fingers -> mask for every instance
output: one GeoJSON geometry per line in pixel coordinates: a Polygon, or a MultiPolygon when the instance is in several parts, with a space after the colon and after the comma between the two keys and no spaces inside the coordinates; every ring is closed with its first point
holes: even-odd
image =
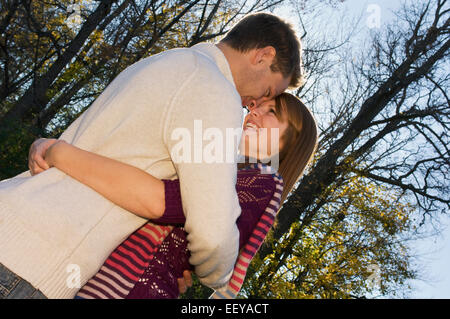
{"type": "Polygon", "coordinates": [[[191,287],[192,285],[192,278],[191,271],[187,270],[186,269],[183,273],[183,278],[178,278],[177,280],[180,294],[182,294],[186,292],[188,287],[191,287]]]}
{"type": "Polygon", "coordinates": [[[36,154],[34,161],[36,164],[38,166],[44,170],[48,169],[50,168],[46,161],[44,159],[41,154],[36,154]]]}
{"type": "Polygon", "coordinates": [[[192,285],[192,278],[191,271],[187,270],[186,269],[183,273],[183,276],[187,287],[191,287],[192,285]]]}
{"type": "Polygon", "coordinates": [[[50,168],[46,161],[44,159],[41,154],[37,153],[33,153],[29,158],[29,164],[28,166],[32,175],[35,175],[40,173],[50,168]]]}
{"type": "Polygon", "coordinates": [[[50,168],[46,162],[41,158],[42,159],[31,160],[30,159],[28,168],[29,167],[31,175],[35,175],[40,173],[50,168]]]}
{"type": "Polygon", "coordinates": [[[46,150],[53,141],[48,139],[40,138],[31,145],[28,157],[28,166],[30,170],[31,175],[35,175],[40,173],[50,168],[44,158],[46,150]]]}
{"type": "Polygon", "coordinates": [[[30,165],[29,168],[30,172],[32,176],[36,175],[44,171],[44,170],[35,165],[30,165]]]}
{"type": "Polygon", "coordinates": [[[179,278],[177,279],[178,283],[178,286],[180,294],[186,293],[187,289],[184,278],[179,278]]]}

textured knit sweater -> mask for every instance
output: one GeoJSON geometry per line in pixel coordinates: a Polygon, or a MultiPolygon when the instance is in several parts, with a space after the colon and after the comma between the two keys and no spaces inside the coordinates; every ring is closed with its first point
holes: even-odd
{"type": "MultiPolygon", "coordinates": [[[[115,249],[105,262],[98,273],[78,292],[77,297],[89,299],[114,299],[118,298],[141,299],[175,298],[179,296],[177,278],[181,278],[183,270],[193,270],[188,261],[189,253],[187,246],[186,233],[182,227],[172,227],[152,225],[146,224],[134,233],[115,249]],[[164,234],[168,234],[159,245],[160,238],[157,234],[164,234]]],[[[246,254],[247,262],[236,263],[234,281],[229,283],[229,289],[235,291],[230,296],[234,297],[239,289],[249,261],[256,252],[272,224],[274,217],[274,213],[278,210],[282,189],[282,181],[280,176],[271,172],[270,167],[260,164],[250,168],[242,169],[238,172],[236,188],[242,212],[237,221],[240,236],[239,245],[242,254],[246,254]]],[[[164,180],[166,201],[166,209],[163,216],[154,222],[165,224],[184,224],[185,220],[182,207],[178,180],[164,180]]],[[[221,295],[216,293],[215,298],[221,295]]]]}
{"type": "MultiPolygon", "coordinates": [[[[236,164],[228,162],[206,164],[202,161],[173,162],[171,152],[180,140],[180,135],[172,135],[180,127],[194,139],[199,135],[194,130],[195,120],[201,120],[203,130],[210,128],[219,129],[225,137],[227,128],[241,128],[242,110],[240,96],[236,90],[228,63],[224,55],[215,45],[203,43],[190,48],[176,49],[143,59],[125,69],[115,78],[89,108],[62,134],[61,139],[80,148],[133,165],[160,179],[174,179],[178,174],[186,221],[185,228],[189,233],[190,261],[201,281],[212,288],[224,285],[230,278],[238,252],[238,230],[236,224],[240,211],[237,195],[234,188],[236,181],[236,164]],[[221,183],[210,179],[214,175],[221,183]]],[[[27,172],[8,180],[0,182],[0,262],[39,289],[49,298],[73,298],[81,286],[97,272],[108,255],[133,232],[144,224],[146,220],[122,209],[89,188],[54,167],[33,177],[27,172]]],[[[202,141],[193,141],[195,155],[202,141]]],[[[237,144],[233,150],[237,153],[237,144]]]]}

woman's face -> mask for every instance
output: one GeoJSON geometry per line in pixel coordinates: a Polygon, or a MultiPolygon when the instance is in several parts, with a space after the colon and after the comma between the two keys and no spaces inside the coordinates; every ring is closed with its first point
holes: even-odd
{"type": "Polygon", "coordinates": [[[258,106],[251,102],[248,108],[249,112],[244,119],[243,128],[243,132],[240,147],[240,152],[246,156],[261,160],[272,156],[280,152],[283,146],[282,137],[288,126],[288,122],[286,114],[276,114],[275,99],[273,99],[262,103],[258,106]]]}

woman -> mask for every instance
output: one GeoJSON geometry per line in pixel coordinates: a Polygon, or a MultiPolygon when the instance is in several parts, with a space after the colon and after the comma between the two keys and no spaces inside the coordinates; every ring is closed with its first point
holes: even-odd
{"type": "MultiPolygon", "coordinates": [[[[168,191],[172,192],[171,198],[180,199],[179,187],[168,188],[170,184],[177,181],[161,181],[142,171],[138,171],[124,164],[90,153],[83,151],[61,141],[57,141],[47,151],[45,159],[49,166],[54,166],[89,186],[110,200],[126,209],[136,213],[140,213],[139,201],[134,197],[130,198],[119,192],[111,192],[111,188],[124,188],[123,178],[114,186],[114,178],[118,176],[128,176],[133,182],[129,185],[145,190],[145,196],[152,199],[154,204],[150,211],[145,210],[145,217],[165,222],[184,222],[180,204],[175,212],[167,213],[170,204],[167,200],[168,191]],[[84,163],[88,166],[87,171],[84,163]]],[[[283,201],[303,171],[310,159],[315,149],[317,137],[317,130],[314,119],[305,106],[295,97],[287,93],[283,93],[274,100],[266,102],[259,107],[251,106],[250,112],[246,117],[244,123],[244,132],[241,151],[248,158],[260,158],[261,151],[261,143],[251,143],[252,138],[261,139],[263,132],[269,132],[267,142],[271,141],[270,131],[261,129],[270,129],[274,128],[279,130],[280,162],[279,172],[284,178],[284,188],[280,198],[283,201]]],[[[189,268],[187,258],[188,252],[186,246],[185,234],[180,227],[166,229],[158,228],[170,234],[166,239],[170,246],[170,240],[174,240],[175,232],[181,240],[177,254],[186,257],[177,259],[179,266],[189,268]]],[[[140,293],[150,288],[141,286],[142,281],[135,280],[135,286],[128,295],[137,298],[145,296],[154,298],[175,297],[174,288],[176,281],[171,280],[165,292],[147,295],[140,293]],[[167,290],[172,292],[167,295],[167,290]]],[[[237,220],[241,237],[248,239],[263,211],[259,210],[259,216],[248,219],[240,224],[237,220]]],[[[168,257],[171,252],[161,255],[159,250],[147,266],[147,270],[152,268],[163,259],[168,257]]],[[[265,179],[253,171],[240,170],[238,177],[250,177],[265,179]]],[[[159,276],[174,275],[167,271],[160,271],[159,276]]],[[[241,248],[246,241],[241,238],[240,244],[241,248]]],[[[126,247],[126,240],[118,249],[126,247]]],[[[84,297],[93,297],[84,291],[84,297]]],[[[265,150],[264,153],[273,153],[273,150],[265,150]]],[[[40,173],[38,169],[33,171],[33,173],[40,173]]],[[[265,202],[264,208],[269,204],[265,202]]],[[[45,143],[53,143],[51,140],[45,143]]],[[[241,206],[243,205],[240,197],[241,206]]],[[[267,149],[271,147],[266,145],[267,149]]]]}

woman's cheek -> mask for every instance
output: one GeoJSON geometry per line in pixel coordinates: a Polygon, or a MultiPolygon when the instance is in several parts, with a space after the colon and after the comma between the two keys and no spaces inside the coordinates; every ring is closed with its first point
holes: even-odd
{"type": "Polygon", "coordinates": [[[244,130],[240,146],[240,153],[250,157],[256,158],[260,160],[263,160],[268,158],[275,154],[279,153],[279,128],[262,128],[260,129],[248,129],[244,130]]]}

